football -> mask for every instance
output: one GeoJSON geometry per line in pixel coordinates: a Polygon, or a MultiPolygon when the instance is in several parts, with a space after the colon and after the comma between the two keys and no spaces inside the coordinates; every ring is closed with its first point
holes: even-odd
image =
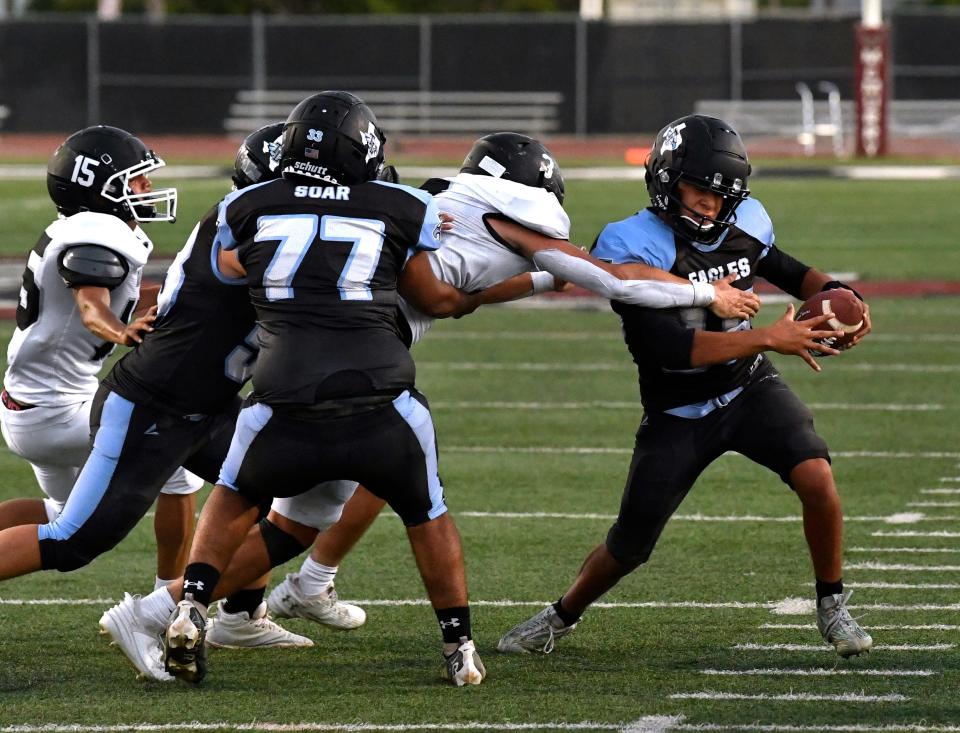
{"type": "MultiPolygon", "coordinates": [[[[834,316],[823,327],[843,331],[844,335],[838,338],[822,340],[828,345],[841,350],[846,347],[863,325],[864,308],[862,302],[849,290],[842,288],[837,288],[817,293],[802,304],[796,313],[795,320],[806,320],[832,312],[834,316]]],[[[815,356],[827,356],[819,352],[810,352],[815,356]]]]}

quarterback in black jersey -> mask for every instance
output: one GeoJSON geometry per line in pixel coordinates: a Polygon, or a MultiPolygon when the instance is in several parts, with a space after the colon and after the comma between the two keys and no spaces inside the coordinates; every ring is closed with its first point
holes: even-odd
{"type": "Polygon", "coordinates": [[[376,180],[383,163],[384,136],[370,108],[346,92],[325,92],[308,97],[293,110],[285,123],[281,147],[281,179],[255,185],[227,196],[219,206],[213,260],[221,278],[247,282],[258,319],[260,352],[253,370],[253,394],[239,416],[234,437],[215,488],[202,512],[183,583],[182,598],[164,634],[166,670],[187,681],[199,682],[206,673],[204,645],[206,610],[219,580],[256,519],[259,500],[300,495],[322,482],[346,478],[362,482],[371,492],[385,499],[403,520],[444,637],[444,676],[456,685],[479,684],[486,673],[472,642],[460,537],[445,505],[431,417],[425,399],[414,389],[415,369],[397,326],[397,280],[409,257],[417,251],[437,249],[446,224],[427,192],[376,180]]]}
{"type": "MultiPolygon", "coordinates": [[[[773,326],[752,330],[749,319],[721,318],[701,307],[655,310],[613,301],[612,308],[621,318],[626,343],[637,365],[644,411],[618,517],[604,542],[587,557],[576,580],[558,601],[504,634],[497,647],[504,652],[551,651],[555,640],[573,631],[583,612],[623,577],[648,559],[662,530],[704,469],[724,452],[735,451],[774,471],[796,492],[803,506],[803,523],[816,578],[818,626],[823,637],[843,658],[869,651],[873,641],[848,613],[842,582],[842,514],[826,444],[814,429],[812,414],[781,379],[763,352],[798,355],[819,371],[811,352],[838,353],[817,340],[832,336],[826,317],[796,322],[792,304],[773,326]]],[[[740,136],[722,120],[693,114],[670,123],[658,135],[647,163],[646,180],[652,206],[603,229],[593,249],[594,256],[612,263],[643,262],[699,283],[732,277],[736,287],[752,291],[755,276],[761,276],[802,301],[824,289],[847,287],[775,248],[772,223],[762,205],[748,194],[750,167],[740,136]]],[[[854,344],[870,331],[869,315],[854,344]]]]}

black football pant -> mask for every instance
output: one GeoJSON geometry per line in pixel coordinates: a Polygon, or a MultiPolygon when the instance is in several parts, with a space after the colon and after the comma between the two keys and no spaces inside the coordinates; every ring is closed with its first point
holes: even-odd
{"type": "Polygon", "coordinates": [[[612,556],[623,565],[636,566],[648,559],[664,527],[702,472],[718,457],[729,451],[737,452],[775,472],[789,486],[789,474],[800,462],[815,458],[830,460],[826,442],[815,432],[812,413],[775,373],[758,379],[725,407],[717,408],[702,418],[688,419],[664,413],[646,413],[639,428],[618,518],[608,533],[606,544],[612,556]]]}

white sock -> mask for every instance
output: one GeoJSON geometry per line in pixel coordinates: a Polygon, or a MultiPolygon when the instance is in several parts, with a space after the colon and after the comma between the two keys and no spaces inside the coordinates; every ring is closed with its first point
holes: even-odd
{"type": "Polygon", "coordinates": [[[155,581],[154,590],[157,590],[168,585],[172,582],[172,579],[163,579],[158,576],[155,576],[155,581]]]}
{"type": "Polygon", "coordinates": [[[164,586],[143,597],[140,602],[140,608],[144,618],[151,627],[151,630],[162,631],[166,626],[170,616],[176,608],[176,604],[166,587],[164,586]]]}
{"type": "Polygon", "coordinates": [[[339,566],[331,567],[318,563],[308,556],[303,562],[299,576],[300,586],[306,596],[317,595],[325,591],[333,583],[339,566]]]}

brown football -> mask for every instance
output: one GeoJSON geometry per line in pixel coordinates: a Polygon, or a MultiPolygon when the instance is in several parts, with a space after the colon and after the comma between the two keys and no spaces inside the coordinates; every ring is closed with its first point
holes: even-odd
{"type": "MultiPolygon", "coordinates": [[[[796,313],[795,320],[806,320],[832,312],[835,316],[820,328],[827,330],[843,330],[844,336],[834,339],[825,340],[828,345],[838,349],[843,349],[849,344],[853,337],[863,326],[864,307],[862,302],[849,290],[842,288],[837,288],[817,293],[802,304],[796,313]]],[[[826,356],[817,351],[815,356],[826,356]]]]}

